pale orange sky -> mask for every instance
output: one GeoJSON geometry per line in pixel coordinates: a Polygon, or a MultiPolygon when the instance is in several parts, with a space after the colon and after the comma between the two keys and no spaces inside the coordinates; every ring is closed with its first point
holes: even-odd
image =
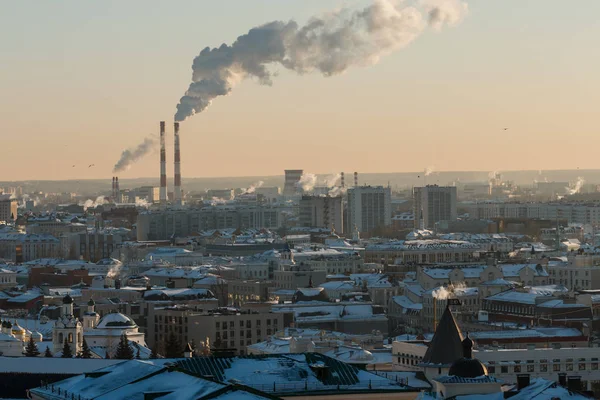
{"type": "MultiPolygon", "coordinates": [[[[599,1],[579,0],[576,7],[560,0],[471,0],[469,16],[458,26],[439,33],[427,32],[406,48],[382,59],[377,66],[352,69],[340,76],[325,78],[317,74],[298,76],[281,69],[270,88],[249,80],[242,82],[230,96],[217,99],[209,109],[181,124],[182,172],[184,177],[277,175],[287,168],[300,168],[317,174],[350,169],[365,172],[417,171],[433,165],[438,170],[600,169],[597,153],[600,140],[597,118],[600,101],[599,1]]],[[[108,178],[123,148],[137,145],[147,134],[158,134],[158,120],[168,120],[168,175],[172,175],[172,118],[176,104],[190,82],[192,58],[204,47],[229,43],[252,27],[274,19],[306,21],[309,16],[341,5],[362,6],[369,1],[291,0],[284,2],[273,0],[200,2],[112,1],[91,4],[67,0],[55,2],[10,2],[0,16],[0,65],[0,117],[3,125],[2,180],[39,179],[108,178]]],[[[152,154],[119,175],[124,178],[158,175],[158,154],[152,154]]]]}

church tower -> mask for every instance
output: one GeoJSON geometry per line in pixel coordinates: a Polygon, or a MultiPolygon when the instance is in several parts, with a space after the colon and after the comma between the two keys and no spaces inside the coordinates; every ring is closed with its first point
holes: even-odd
{"type": "Polygon", "coordinates": [[[53,332],[53,353],[61,352],[63,350],[65,339],[69,345],[74,356],[80,352],[83,340],[83,328],[80,322],[73,314],[73,299],[67,294],[63,299],[63,303],[61,307],[61,314],[54,327],[53,332]]]}
{"type": "Polygon", "coordinates": [[[90,298],[87,305],[87,311],[83,315],[83,330],[87,331],[95,328],[98,323],[100,318],[99,314],[95,312],[95,301],[90,298]]]}

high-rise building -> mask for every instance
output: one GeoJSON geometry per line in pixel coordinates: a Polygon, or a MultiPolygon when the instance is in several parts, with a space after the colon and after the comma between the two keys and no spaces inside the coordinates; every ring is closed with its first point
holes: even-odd
{"type": "Polygon", "coordinates": [[[444,221],[452,221],[457,219],[457,188],[452,186],[428,185],[424,187],[417,187],[413,188],[413,197],[415,221],[414,228],[421,229],[434,229],[437,222],[444,221]]]}
{"type": "Polygon", "coordinates": [[[12,199],[10,194],[0,194],[0,221],[4,222],[13,221],[17,218],[17,200],[13,198],[12,199]]]}
{"type": "Polygon", "coordinates": [[[285,178],[283,194],[287,196],[297,194],[299,190],[298,189],[298,184],[303,174],[303,170],[285,170],[285,178]]]}
{"type": "Polygon", "coordinates": [[[301,227],[326,228],[333,228],[339,232],[343,232],[343,208],[341,196],[302,196],[299,205],[299,223],[301,227]]]}
{"type": "Polygon", "coordinates": [[[368,232],[379,227],[391,225],[391,188],[380,186],[357,186],[348,189],[347,219],[346,232],[352,232],[355,228],[362,232],[368,232]]]}

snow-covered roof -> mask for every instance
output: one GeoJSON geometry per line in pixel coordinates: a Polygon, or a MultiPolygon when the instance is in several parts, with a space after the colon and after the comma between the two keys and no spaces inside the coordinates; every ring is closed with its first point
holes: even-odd
{"type": "Polygon", "coordinates": [[[369,251],[383,251],[387,250],[396,251],[419,251],[436,250],[457,249],[461,249],[477,251],[481,248],[480,245],[465,241],[453,240],[429,239],[431,240],[418,240],[394,241],[383,243],[367,245],[366,250],[369,251]]]}
{"type": "Polygon", "coordinates": [[[393,296],[392,299],[393,302],[405,309],[421,310],[423,308],[423,304],[421,303],[415,303],[411,301],[408,297],[404,296],[393,296]]]}
{"type": "Polygon", "coordinates": [[[138,326],[133,319],[123,314],[119,313],[109,313],[104,316],[99,322],[96,328],[99,329],[117,329],[134,328],[138,326]]]}
{"type": "Polygon", "coordinates": [[[528,293],[520,292],[512,290],[501,292],[491,296],[487,297],[486,300],[490,301],[511,302],[525,304],[536,305],[536,298],[540,297],[540,295],[533,293],[528,293]]]}
{"type": "Polygon", "coordinates": [[[501,270],[505,278],[510,278],[519,277],[520,272],[524,268],[529,268],[533,274],[533,276],[540,277],[549,277],[548,272],[539,264],[503,264],[498,266],[501,270]]]}

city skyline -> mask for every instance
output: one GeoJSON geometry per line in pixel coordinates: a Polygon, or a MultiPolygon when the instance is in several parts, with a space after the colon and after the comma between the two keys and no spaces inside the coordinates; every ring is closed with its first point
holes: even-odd
{"type": "MultiPolygon", "coordinates": [[[[600,27],[593,17],[600,4],[588,0],[586,7],[566,8],[558,1],[531,1],[525,7],[515,1],[498,3],[469,1],[469,15],[458,25],[440,32],[427,31],[405,48],[383,58],[377,65],[352,69],[339,76],[325,78],[316,73],[299,76],[275,67],[279,75],[270,88],[247,79],[238,86],[233,95],[217,99],[209,110],[182,123],[182,177],[196,177],[280,175],[282,169],[297,165],[314,172],[353,170],[369,173],[421,171],[433,164],[437,171],[482,170],[596,169],[593,150],[596,143],[593,115],[600,81],[595,76],[600,57],[590,50],[600,27]],[[577,161],[563,155],[570,145],[578,148],[577,161]]],[[[16,39],[6,42],[1,57],[6,72],[0,82],[4,95],[0,100],[0,115],[12,139],[6,142],[1,167],[11,171],[12,180],[39,179],[107,179],[122,150],[136,145],[148,135],[158,136],[158,120],[167,120],[167,176],[173,176],[172,120],[175,106],[189,83],[191,62],[203,47],[229,44],[252,27],[274,20],[295,20],[302,24],[311,16],[344,6],[354,10],[372,4],[368,1],[319,1],[287,2],[285,6],[272,1],[235,2],[236,16],[231,15],[228,5],[188,2],[176,9],[160,3],[127,3],[81,4],[67,1],[56,4],[39,4],[33,9],[25,3],[12,4],[2,17],[1,34],[16,39]],[[60,15],[47,20],[50,11],[60,15]]],[[[158,151],[148,155],[119,177],[126,178],[158,176],[158,151]]]]}

